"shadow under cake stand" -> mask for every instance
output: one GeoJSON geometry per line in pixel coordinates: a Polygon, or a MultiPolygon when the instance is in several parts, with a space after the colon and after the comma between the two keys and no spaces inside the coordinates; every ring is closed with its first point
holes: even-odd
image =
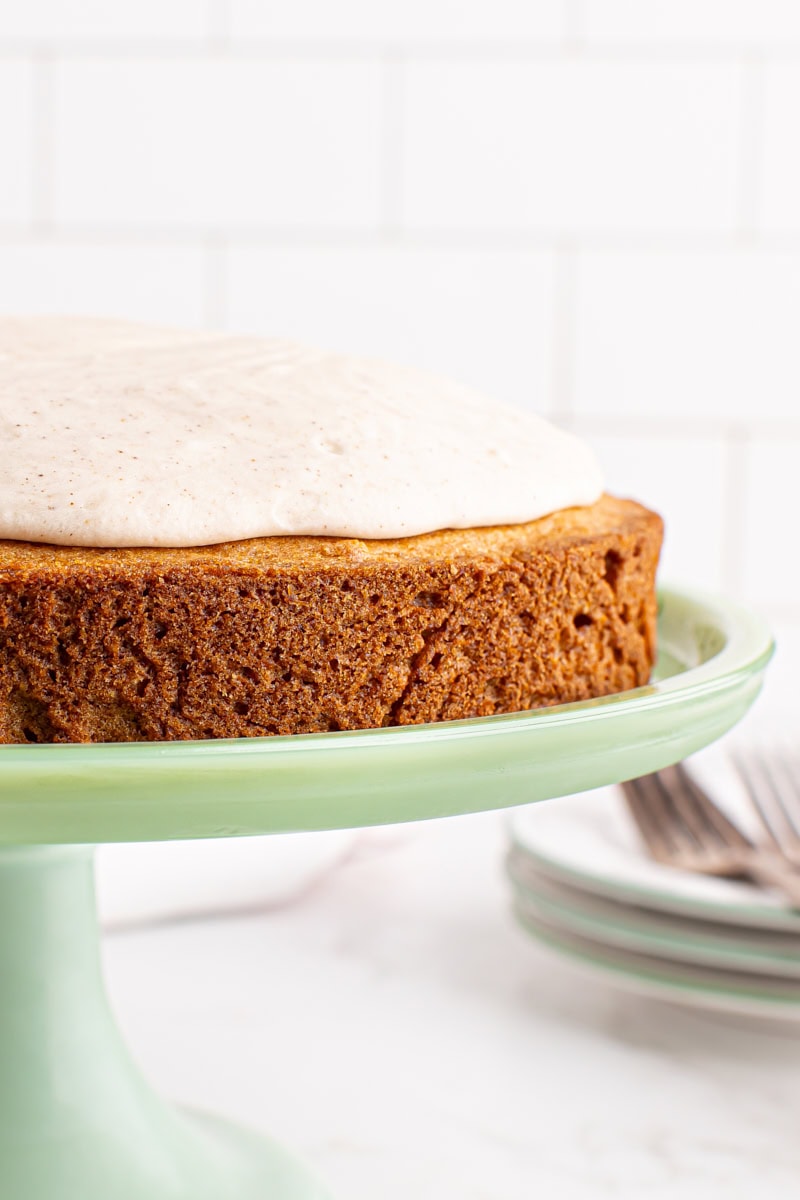
{"type": "Polygon", "coordinates": [[[424,819],[517,805],[600,786],[664,767],[718,738],[744,714],[757,694],[772,649],[769,635],[757,619],[728,602],[665,590],[659,614],[660,658],[654,684],[613,697],[524,713],[431,725],[292,737],[175,743],[0,746],[0,1200],[322,1200],[329,1194],[288,1152],[266,1138],[211,1117],[175,1109],[152,1091],[128,1055],[107,1004],[100,968],[90,848],[96,843],[261,834],[295,830],[320,830],[424,819]]]}

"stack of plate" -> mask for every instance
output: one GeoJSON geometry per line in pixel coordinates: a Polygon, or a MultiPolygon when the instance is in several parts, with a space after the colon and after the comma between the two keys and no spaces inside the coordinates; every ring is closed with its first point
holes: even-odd
{"type": "MultiPolygon", "coordinates": [[[[521,809],[511,819],[512,844],[506,864],[513,888],[515,912],[523,927],[541,942],[628,989],[693,1006],[800,1021],[800,912],[791,910],[779,897],[748,884],[686,873],[653,862],[647,856],[618,789],[607,788],[521,809]]],[[[745,828],[752,821],[734,787],[724,788],[726,810],[745,828]]],[[[722,796],[712,787],[711,792],[720,803],[722,796]]]]}

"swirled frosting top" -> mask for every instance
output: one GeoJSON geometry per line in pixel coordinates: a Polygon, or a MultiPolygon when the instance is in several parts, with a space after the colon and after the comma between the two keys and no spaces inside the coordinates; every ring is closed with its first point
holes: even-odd
{"type": "Polygon", "coordinates": [[[462,386],[424,372],[371,359],[339,355],[280,340],[167,330],[122,321],[48,317],[0,319],[0,538],[95,547],[183,547],[274,535],[321,535],[366,538],[397,538],[436,530],[526,522],[562,508],[590,504],[602,494],[601,474],[590,449],[578,439],[529,413],[496,403],[462,386]]]}

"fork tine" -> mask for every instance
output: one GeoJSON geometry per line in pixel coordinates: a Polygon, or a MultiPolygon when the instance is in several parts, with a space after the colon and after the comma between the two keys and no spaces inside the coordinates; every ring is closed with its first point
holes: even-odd
{"type": "Polygon", "coordinates": [[[716,842],[721,841],[717,831],[705,821],[699,808],[694,804],[686,786],[685,779],[674,767],[668,767],[659,772],[656,777],[659,786],[667,797],[676,819],[683,827],[695,846],[701,846],[708,843],[709,836],[716,842]]]}
{"type": "Polygon", "coordinates": [[[777,890],[796,907],[800,908],[800,853],[793,857],[782,847],[766,847],[752,843],[714,802],[684,767],[678,766],[630,781],[622,786],[629,810],[653,859],[674,867],[734,878],[744,878],[777,890]]]}
{"type": "Polygon", "coordinates": [[[787,756],[776,756],[772,769],[765,756],[761,754],[762,769],[769,779],[772,787],[772,792],[791,841],[800,844],[800,814],[795,810],[800,794],[798,786],[796,772],[792,770],[787,756]],[[789,803],[788,798],[790,794],[794,797],[794,805],[789,803]]]}
{"type": "Polygon", "coordinates": [[[646,776],[623,782],[621,787],[629,810],[640,834],[651,854],[654,858],[662,860],[671,856],[675,851],[674,843],[670,837],[670,824],[663,819],[663,806],[658,796],[654,797],[646,776]],[[650,803],[653,798],[657,803],[650,803]]]}
{"type": "Polygon", "coordinates": [[[622,786],[629,808],[646,843],[655,857],[673,857],[684,852],[691,852],[697,849],[698,841],[674,810],[669,793],[657,772],[625,782],[622,786]]]}
{"type": "Polygon", "coordinates": [[[676,806],[695,831],[698,840],[702,840],[704,828],[721,843],[730,848],[752,848],[752,843],[711,798],[681,762],[663,771],[665,786],[672,791],[676,806]]]}
{"type": "Polygon", "coordinates": [[[764,774],[762,757],[752,753],[748,754],[737,752],[732,755],[732,760],[744,786],[752,806],[760,821],[769,842],[775,849],[780,849],[786,837],[780,821],[776,822],[775,805],[777,797],[774,779],[764,774]]]}
{"type": "MultiPolygon", "coordinates": [[[[672,768],[666,768],[652,775],[653,784],[659,791],[670,814],[673,826],[682,835],[685,847],[694,850],[708,844],[708,831],[697,818],[698,814],[691,804],[687,805],[685,801],[683,783],[680,777],[675,775],[672,768]]],[[[717,836],[712,829],[712,836],[717,836]]]]}

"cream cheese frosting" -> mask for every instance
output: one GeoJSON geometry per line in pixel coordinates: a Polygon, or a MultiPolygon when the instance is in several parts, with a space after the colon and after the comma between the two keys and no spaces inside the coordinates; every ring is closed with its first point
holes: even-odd
{"type": "Polygon", "coordinates": [[[523,523],[563,508],[591,504],[602,494],[602,473],[585,443],[534,415],[492,401],[456,383],[408,367],[335,354],[281,340],[176,331],[111,320],[48,318],[0,318],[0,538],[97,547],[183,547],[274,535],[323,535],[362,538],[397,538],[441,529],[523,523]]]}

